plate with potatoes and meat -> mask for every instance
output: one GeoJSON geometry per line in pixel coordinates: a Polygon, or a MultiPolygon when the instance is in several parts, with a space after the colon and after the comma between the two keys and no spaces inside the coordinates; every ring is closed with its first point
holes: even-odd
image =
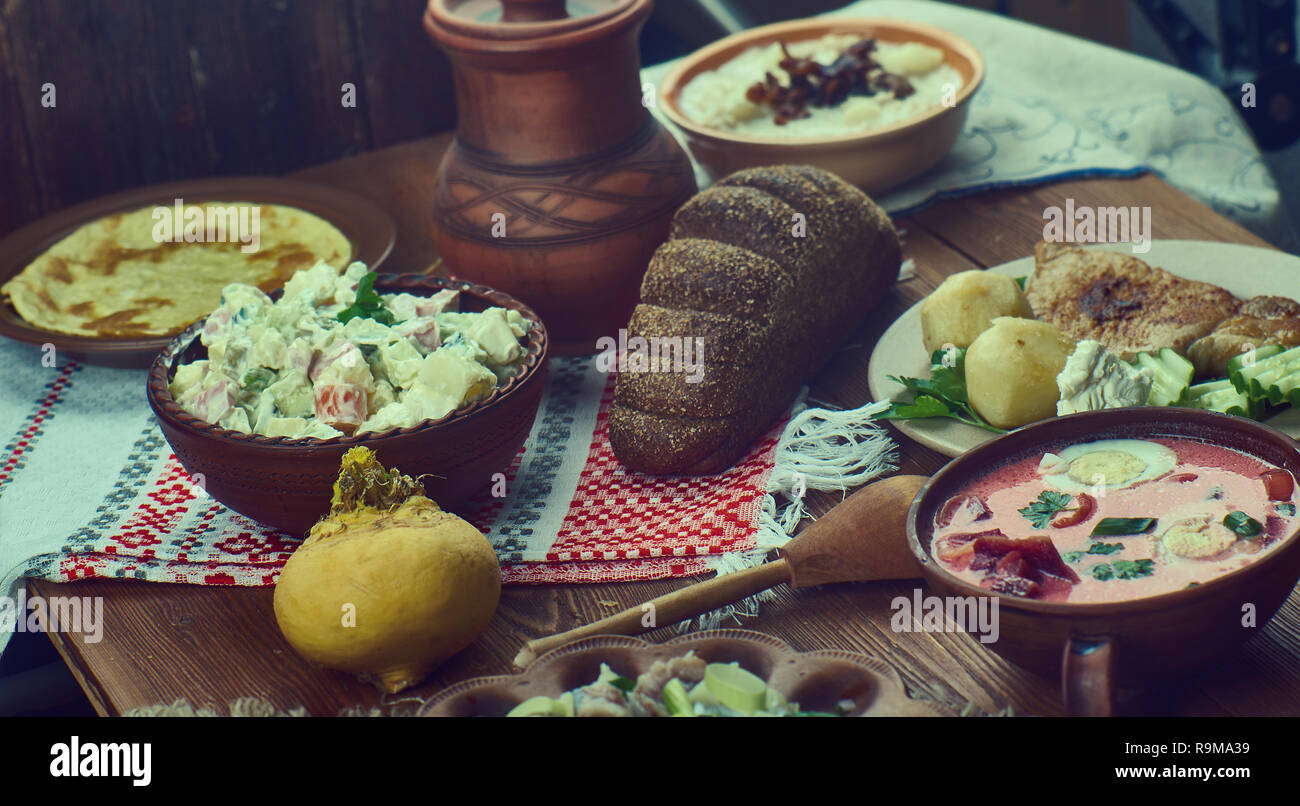
{"type": "Polygon", "coordinates": [[[882,416],[914,440],[947,456],[957,456],[1004,431],[1054,416],[1103,408],[1156,405],[1210,409],[1261,420],[1293,436],[1300,435],[1300,415],[1292,406],[1300,401],[1300,258],[1277,250],[1227,243],[1171,240],[1151,242],[1149,252],[1135,255],[1129,244],[1074,245],[1040,242],[1031,256],[996,267],[957,273],[897,319],[879,339],[871,357],[867,375],[874,400],[894,403],[882,416]]]}

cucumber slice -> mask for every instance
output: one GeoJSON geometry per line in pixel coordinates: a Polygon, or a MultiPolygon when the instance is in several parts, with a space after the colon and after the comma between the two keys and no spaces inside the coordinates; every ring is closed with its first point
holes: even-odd
{"type": "Polygon", "coordinates": [[[560,704],[550,697],[539,695],[526,700],[515,707],[505,715],[509,717],[547,717],[556,715],[556,707],[560,704]]]}
{"type": "Polygon", "coordinates": [[[740,667],[738,663],[729,664],[713,663],[707,665],[704,681],[711,692],[724,706],[747,715],[751,715],[765,707],[767,696],[767,685],[762,679],[740,667]]]}
{"type": "Polygon", "coordinates": [[[1259,401],[1240,391],[1231,380],[1225,378],[1194,385],[1188,389],[1186,405],[1255,419],[1263,412],[1263,406],[1259,401]]]}
{"type": "Polygon", "coordinates": [[[1136,517],[1108,517],[1100,520],[1093,528],[1090,536],[1128,536],[1144,534],[1152,530],[1158,521],[1154,518],[1136,517]]]}
{"type": "MultiPolygon", "coordinates": [[[[1265,345],[1255,349],[1254,354],[1254,363],[1255,363],[1283,352],[1285,348],[1279,345],[1265,345]]],[[[1246,360],[1251,354],[1247,352],[1233,357],[1228,363],[1228,371],[1229,377],[1244,367],[1246,360]]]]}
{"type": "Polygon", "coordinates": [[[763,710],[769,714],[780,714],[788,712],[790,708],[789,704],[785,696],[775,689],[769,687],[765,696],[765,704],[763,710]]]}
{"type": "Polygon", "coordinates": [[[692,704],[700,704],[712,707],[720,707],[721,703],[718,698],[714,695],[705,682],[700,682],[692,688],[689,695],[689,699],[692,704]]]}
{"type": "Polygon", "coordinates": [[[681,716],[692,717],[696,716],[693,704],[691,702],[686,687],[679,678],[672,678],[665,685],[662,692],[665,706],[670,716],[681,716]]]}
{"type": "Polygon", "coordinates": [[[1230,374],[1230,380],[1236,389],[1256,401],[1266,401],[1275,405],[1285,403],[1300,404],[1300,347],[1295,347],[1260,360],[1258,358],[1252,366],[1241,366],[1230,374]]]}
{"type": "Polygon", "coordinates": [[[1151,369],[1153,381],[1146,404],[1150,406],[1165,406],[1176,405],[1182,401],[1191,383],[1194,373],[1194,368],[1191,362],[1170,348],[1166,347],[1160,350],[1158,357],[1146,352],[1140,352],[1135,363],[1136,367],[1151,369]]]}

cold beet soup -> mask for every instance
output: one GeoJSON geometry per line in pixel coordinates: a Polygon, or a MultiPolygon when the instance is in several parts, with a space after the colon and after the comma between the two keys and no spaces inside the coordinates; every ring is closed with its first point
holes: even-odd
{"type": "Polygon", "coordinates": [[[1112,602],[1153,596],[1198,585],[1252,563],[1284,541],[1292,533],[1296,517],[1295,480],[1289,472],[1239,451],[1184,438],[1158,438],[1149,440],[1112,439],[1072,445],[1056,453],[1036,454],[1007,464],[968,484],[936,512],[931,551],[936,560],[955,576],[989,590],[1025,598],[1076,603],[1112,602]]]}

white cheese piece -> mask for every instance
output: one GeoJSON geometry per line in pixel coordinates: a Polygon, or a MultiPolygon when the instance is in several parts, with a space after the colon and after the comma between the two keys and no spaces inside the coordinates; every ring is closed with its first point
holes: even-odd
{"type": "Polygon", "coordinates": [[[507,319],[505,308],[495,307],[482,312],[464,332],[465,336],[478,344],[484,350],[491,364],[501,365],[509,363],[517,359],[522,352],[521,346],[507,319]]]}
{"type": "Polygon", "coordinates": [[[278,415],[273,397],[268,394],[259,394],[252,408],[251,424],[255,433],[265,434],[270,421],[278,415]]]}
{"type": "Polygon", "coordinates": [[[373,379],[368,365],[359,349],[349,341],[340,340],[335,342],[325,349],[313,365],[310,373],[312,381],[317,385],[340,384],[353,385],[369,389],[373,384],[373,379]]]}
{"type": "Polygon", "coordinates": [[[284,367],[288,345],[282,335],[275,329],[268,327],[263,327],[260,331],[260,337],[254,333],[254,343],[247,359],[250,366],[259,367],[265,367],[278,370],[284,367]]]}
{"type": "Polygon", "coordinates": [[[384,345],[380,348],[381,364],[389,379],[399,388],[409,388],[415,383],[423,358],[417,349],[407,341],[403,340],[384,345]]]}
{"type": "Polygon", "coordinates": [[[250,424],[246,413],[243,408],[237,406],[229,411],[218,423],[221,427],[247,434],[251,432],[250,424]]]}
{"type": "Polygon", "coordinates": [[[260,289],[251,285],[239,283],[233,283],[228,285],[223,289],[221,306],[237,317],[247,321],[255,318],[272,304],[268,295],[260,289]]]}
{"type": "Polygon", "coordinates": [[[416,412],[412,411],[410,407],[403,403],[394,401],[383,406],[357,429],[357,433],[374,432],[379,432],[416,425],[423,418],[416,412]]]}
{"type": "Polygon", "coordinates": [[[174,399],[179,400],[186,391],[200,382],[208,371],[209,361],[205,359],[196,361],[182,366],[177,369],[174,378],[169,386],[169,390],[174,399]]]}
{"type": "Polygon", "coordinates": [[[339,276],[337,270],[322,260],[309,269],[297,271],[285,285],[283,299],[297,303],[300,296],[311,307],[332,299],[339,276]]]}
{"type": "Polygon", "coordinates": [[[485,396],[496,386],[496,376],[485,367],[450,350],[439,349],[424,358],[418,374],[416,387],[425,398],[443,398],[453,401],[453,409],[485,396]]]}
{"type": "Polygon", "coordinates": [[[1108,351],[1097,340],[1080,341],[1057,377],[1057,384],[1060,395],[1057,405],[1058,415],[1112,408],[1145,405],[1153,380],[1150,369],[1137,369],[1108,351]]]}
{"type": "Polygon", "coordinates": [[[523,338],[528,332],[531,325],[531,321],[525,319],[518,311],[512,310],[508,310],[506,314],[507,321],[517,338],[523,338]]]}
{"type": "Polygon", "coordinates": [[[285,372],[281,378],[267,388],[266,392],[273,400],[278,411],[286,417],[303,417],[315,415],[315,403],[312,387],[305,374],[299,371],[292,370],[285,372]]]}
{"type": "Polygon", "coordinates": [[[308,421],[302,417],[275,417],[270,419],[262,431],[267,437],[291,437],[300,436],[307,427],[308,421]]]}
{"type": "Polygon", "coordinates": [[[373,390],[369,392],[368,405],[369,412],[377,412],[381,410],[386,406],[395,401],[395,394],[393,385],[385,380],[379,380],[375,382],[373,390]]]}
{"type": "Polygon", "coordinates": [[[330,439],[338,437],[346,436],[343,432],[325,423],[318,420],[313,420],[308,422],[307,426],[300,435],[303,437],[312,437],[320,439],[330,439]]]}

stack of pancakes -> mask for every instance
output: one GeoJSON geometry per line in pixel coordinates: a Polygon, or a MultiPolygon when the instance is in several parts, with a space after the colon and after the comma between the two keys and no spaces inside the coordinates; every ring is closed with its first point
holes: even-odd
{"type": "Polygon", "coordinates": [[[173,207],[150,207],[114,214],[84,225],[53,246],[0,288],[0,293],[29,325],[56,333],[96,338],[135,338],[173,335],[219,306],[223,287],[231,283],[246,283],[270,291],[281,287],[293,273],[323,260],[337,266],[352,260],[352,246],[345,236],[325,220],[296,208],[244,202],[212,202],[185,206],[183,210],[219,208],[227,213],[249,207],[241,220],[258,223],[257,239],[231,225],[224,240],[185,242],[182,222],[175,222],[168,240],[159,237],[160,210],[173,215],[173,207]]]}

